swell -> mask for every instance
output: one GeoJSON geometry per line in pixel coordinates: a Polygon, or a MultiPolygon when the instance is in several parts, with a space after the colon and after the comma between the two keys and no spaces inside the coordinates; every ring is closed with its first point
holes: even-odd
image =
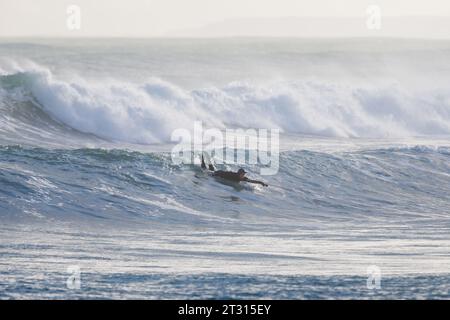
{"type": "Polygon", "coordinates": [[[126,82],[115,79],[88,80],[79,77],[69,80],[57,79],[49,70],[38,68],[0,76],[0,107],[3,111],[0,129],[6,132],[13,121],[19,127],[25,113],[37,107],[41,112],[34,111],[35,127],[45,131],[44,122],[55,128],[59,124],[76,131],[89,134],[112,141],[146,144],[170,142],[171,133],[178,128],[192,129],[194,121],[203,121],[205,126],[222,129],[229,128],[277,128],[287,133],[297,133],[331,137],[395,138],[400,137],[450,135],[450,91],[446,89],[405,88],[398,84],[373,87],[313,81],[279,82],[255,85],[249,83],[235,82],[223,87],[211,87],[188,90],[154,77],[143,83],[126,82]]]}
{"type": "MultiPolygon", "coordinates": [[[[0,205],[3,219],[45,219],[77,221],[81,223],[146,223],[178,226],[191,225],[217,226],[217,224],[239,224],[240,228],[258,225],[267,228],[292,225],[294,221],[301,224],[326,224],[336,222],[366,223],[383,225],[395,223],[418,227],[432,224],[448,226],[450,207],[450,153],[448,148],[430,148],[420,147],[349,152],[332,154],[308,151],[293,151],[281,153],[280,170],[275,176],[260,177],[271,185],[268,189],[248,185],[236,186],[225,184],[207,175],[196,165],[173,165],[168,153],[145,153],[122,150],[88,149],[67,150],[14,147],[0,147],[0,205]],[[218,204],[217,198],[227,203],[225,208],[218,204]]],[[[250,177],[258,177],[258,169],[251,166],[244,166],[250,177]]],[[[224,169],[235,170],[231,165],[224,169]]],[[[438,233],[442,226],[433,230],[438,233]]]]}

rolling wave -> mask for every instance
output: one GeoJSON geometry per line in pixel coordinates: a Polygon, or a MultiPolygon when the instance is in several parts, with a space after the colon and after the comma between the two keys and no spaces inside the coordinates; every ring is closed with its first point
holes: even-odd
{"type": "MultiPolygon", "coordinates": [[[[352,223],[367,221],[374,225],[386,223],[398,223],[411,225],[444,221],[450,212],[449,165],[449,149],[419,147],[348,152],[332,154],[308,151],[282,152],[280,162],[280,171],[276,176],[265,177],[270,186],[270,191],[256,186],[227,185],[208,176],[196,165],[174,165],[167,153],[144,153],[121,150],[91,149],[57,150],[17,147],[0,147],[0,184],[4,186],[0,191],[2,219],[53,219],[57,221],[74,220],[80,223],[155,223],[174,226],[190,224],[199,225],[235,224],[268,228],[276,220],[275,228],[287,228],[293,223],[303,225],[313,224],[319,220],[322,224],[335,223],[352,223]],[[217,198],[224,200],[227,205],[226,210],[217,204],[217,198]]],[[[257,175],[257,167],[245,166],[251,177],[257,175]]]]}
{"type": "Polygon", "coordinates": [[[156,144],[170,141],[172,130],[179,128],[191,129],[194,121],[203,121],[206,126],[222,129],[232,127],[255,128],[277,128],[286,133],[297,133],[331,137],[353,137],[376,138],[446,135],[450,135],[450,90],[443,89],[423,90],[405,88],[399,85],[379,87],[352,86],[313,81],[279,82],[263,85],[235,82],[223,87],[209,87],[189,91],[166,81],[154,78],[142,83],[123,82],[116,79],[89,80],[78,77],[71,80],[59,80],[48,70],[38,67],[0,75],[0,106],[3,110],[0,130],[6,131],[19,119],[16,128],[24,121],[35,130],[43,130],[47,127],[55,128],[61,125],[81,133],[92,134],[105,140],[144,144],[156,144]]]}

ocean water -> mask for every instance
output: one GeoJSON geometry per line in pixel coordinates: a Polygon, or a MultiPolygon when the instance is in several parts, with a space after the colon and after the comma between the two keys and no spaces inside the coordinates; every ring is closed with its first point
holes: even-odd
{"type": "MultiPolygon", "coordinates": [[[[69,298],[150,298],[259,298],[278,299],[409,298],[450,299],[450,75],[450,41],[357,39],[349,40],[248,39],[158,40],[2,39],[0,49],[0,299],[69,298]],[[270,187],[225,184],[200,170],[198,152],[194,149],[195,164],[173,164],[171,133],[178,128],[191,129],[196,120],[211,128],[272,128],[281,130],[279,169],[276,175],[260,177],[257,165],[243,165],[250,177],[267,181],[270,187]],[[80,286],[75,289],[68,284],[74,270],[79,270],[80,286]],[[374,269],[381,276],[380,287],[371,287],[374,269]]],[[[236,170],[237,166],[226,162],[220,169],[236,170]]]]}

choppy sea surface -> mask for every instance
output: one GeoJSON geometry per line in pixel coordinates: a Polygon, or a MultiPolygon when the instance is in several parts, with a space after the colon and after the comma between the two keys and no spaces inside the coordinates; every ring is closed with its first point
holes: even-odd
{"type": "MultiPolygon", "coordinates": [[[[291,39],[157,40],[9,40],[0,40],[0,299],[101,298],[174,299],[197,298],[220,299],[236,298],[275,299],[412,299],[450,299],[450,88],[450,42],[409,40],[295,40],[291,39]],[[226,184],[200,170],[198,149],[193,151],[194,163],[175,164],[170,156],[172,131],[179,128],[191,129],[196,120],[212,128],[275,128],[280,130],[279,171],[274,175],[261,177],[258,165],[243,165],[250,177],[266,181],[269,188],[245,184],[226,184]],[[79,278],[79,289],[69,282],[79,278]]],[[[228,162],[217,167],[234,171],[237,166],[228,162]]]]}

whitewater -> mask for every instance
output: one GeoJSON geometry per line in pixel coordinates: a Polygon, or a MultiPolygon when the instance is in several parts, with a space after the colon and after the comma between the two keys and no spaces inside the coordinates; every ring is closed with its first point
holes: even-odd
{"type": "MultiPolygon", "coordinates": [[[[299,39],[242,39],[155,39],[151,40],[99,39],[15,39],[0,39],[0,298],[413,298],[449,298],[450,234],[450,42],[396,39],[303,40],[299,39]],[[195,120],[217,129],[280,129],[279,171],[275,176],[259,177],[258,165],[244,165],[250,177],[265,179],[270,187],[225,184],[208,176],[199,167],[198,149],[193,151],[194,164],[173,164],[170,153],[175,143],[170,136],[178,128],[192,129],[195,120]],[[374,290],[367,287],[368,271],[375,266],[382,274],[382,288],[374,290]],[[74,266],[81,271],[81,288],[72,290],[65,284],[74,266]]],[[[220,169],[237,170],[233,163],[224,163],[220,169]]]]}

